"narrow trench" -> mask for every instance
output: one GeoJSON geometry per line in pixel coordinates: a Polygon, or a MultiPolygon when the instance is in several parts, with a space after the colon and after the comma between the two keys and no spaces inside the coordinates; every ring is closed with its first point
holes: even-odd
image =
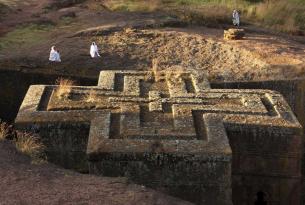
{"type": "Polygon", "coordinates": [[[110,122],[110,126],[109,137],[112,139],[116,139],[120,138],[120,114],[118,113],[111,113],[110,122]]]}
{"type": "Polygon", "coordinates": [[[124,88],[124,76],[121,74],[115,74],[115,80],[114,89],[115,91],[119,91],[122,92],[124,88]]]}
{"type": "MultiPolygon", "coordinates": [[[[0,119],[9,123],[13,123],[17,115],[20,106],[25,96],[28,89],[31,85],[54,85],[57,78],[62,77],[58,75],[48,75],[27,73],[23,73],[15,71],[0,71],[0,119]]],[[[90,86],[95,86],[97,83],[97,79],[79,78],[70,78],[77,82],[77,85],[90,86]]]]}
{"type": "Polygon", "coordinates": [[[195,93],[195,90],[192,80],[188,77],[184,79],[185,85],[185,87],[187,91],[187,93],[195,93]]]}
{"type": "Polygon", "coordinates": [[[194,111],[192,112],[194,123],[194,125],[198,141],[199,140],[207,140],[205,127],[204,125],[203,116],[202,118],[203,113],[199,111],[194,111]]]}
{"type": "MultiPolygon", "coordinates": [[[[0,71],[0,119],[9,122],[13,122],[18,112],[19,108],[30,85],[41,84],[47,84],[51,85],[55,83],[56,79],[61,76],[50,75],[52,76],[33,74],[16,72],[14,71],[0,71]]],[[[75,152],[73,150],[70,154],[64,154],[60,152],[57,153],[59,158],[53,158],[49,154],[50,161],[63,167],[72,169],[82,173],[88,173],[86,165],[87,161],[85,147],[83,146],[75,152]],[[75,160],[70,161],[77,164],[78,167],[67,166],[67,162],[68,158],[61,158],[62,157],[71,157],[75,160]],[[82,159],[82,163],[78,162],[82,159]]],[[[206,133],[203,124],[202,112],[193,112],[194,125],[196,130],[197,136],[199,140],[206,140],[206,133]]],[[[119,138],[119,130],[120,122],[119,124],[120,114],[112,114],[111,119],[110,138],[119,138]]],[[[97,79],[78,78],[74,80],[78,81],[78,85],[91,86],[95,86],[97,83],[97,79]]],[[[85,145],[88,139],[76,139],[81,141],[80,142],[76,141],[73,142],[71,138],[71,141],[62,143],[64,151],[66,148],[63,146],[71,143],[71,147],[66,149],[75,150],[73,146],[85,145]]],[[[116,75],[115,77],[116,83],[115,91],[123,91],[123,75],[116,75]]],[[[195,90],[191,79],[185,79],[185,86],[188,93],[194,93],[195,90]]],[[[75,136],[77,135],[88,136],[89,126],[87,125],[83,126],[84,133],[67,133],[67,136],[75,136]]],[[[141,94],[146,96],[149,90],[149,85],[144,86],[141,81],[141,94]]],[[[258,194],[255,204],[267,204],[264,198],[258,194]]],[[[168,104],[163,104],[164,113],[171,112],[171,106],[168,104]]],[[[272,113],[274,112],[268,102],[263,100],[265,107],[272,113]]],[[[140,115],[141,123],[145,122],[147,116],[140,115]]],[[[214,88],[223,88],[226,86],[220,85],[211,86],[214,88]]],[[[241,86],[238,84],[230,85],[232,88],[241,86]]],[[[141,107],[142,111],[147,111],[148,107],[141,107]]],[[[243,85],[245,89],[247,84],[243,85]]],[[[47,128],[44,132],[48,132],[47,128]]],[[[75,125],[76,127],[82,125],[75,125]]]]}

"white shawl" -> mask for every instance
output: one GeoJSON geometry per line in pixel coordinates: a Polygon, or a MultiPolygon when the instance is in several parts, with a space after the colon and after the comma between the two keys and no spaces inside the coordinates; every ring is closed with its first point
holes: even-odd
{"type": "Polygon", "coordinates": [[[49,60],[53,62],[61,62],[60,56],[59,52],[58,52],[55,50],[55,46],[52,46],[50,53],[50,55],[49,60]]]}
{"type": "Polygon", "coordinates": [[[97,45],[93,42],[91,45],[90,50],[90,54],[92,58],[100,57],[99,51],[97,45]]]}

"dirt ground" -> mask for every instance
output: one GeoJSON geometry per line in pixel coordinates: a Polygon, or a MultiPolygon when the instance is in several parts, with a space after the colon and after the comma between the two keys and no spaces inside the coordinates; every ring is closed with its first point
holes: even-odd
{"type": "Polygon", "coordinates": [[[99,177],[79,174],[68,170],[61,169],[51,164],[33,165],[28,157],[19,153],[11,142],[7,141],[0,141],[0,205],[18,205],[53,204],[94,204],[117,205],[185,205],[192,204],[187,202],[168,196],[145,187],[128,183],[126,179],[122,178],[113,178],[99,177]]]}
{"type": "MultiPolygon", "coordinates": [[[[180,28],[164,27],[163,22],[167,22],[169,17],[160,13],[136,13],[112,12],[102,7],[103,1],[87,1],[87,3],[67,8],[42,12],[42,9],[51,2],[47,0],[32,3],[38,1],[28,0],[33,5],[23,6],[21,11],[17,9],[17,13],[11,12],[1,23],[1,28],[5,28],[2,34],[14,29],[21,22],[38,22],[46,19],[57,24],[44,37],[31,44],[24,43],[16,45],[12,42],[9,49],[0,49],[0,69],[12,69],[27,72],[37,72],[96,78],[101,70],[118,69],[126,69],[147,70],[151,69],[153,59],[160,61],[161,69],[177,65],[202,71],[212,81],[262,80],[301,78],[305,76],[305,38],[277,34],[252,26],[244,27],[246,31],[246,39],[238,41],[226,41],[222,39],[224,29],[215,29],[204,27],[189,26],[180,28]],[[48,62],[49,49],[53,45],[57,45],[61,53],[62,63],[53,65],[48,62]],[[91,41],[97,41],[101,51],[101,58],[92,60],[89,56],[89,49],[91,41]],[[61,16],[72,12],[76,14],[75,18],[65,24],[60,20],[61,16]],[[74,35],[85,30],[96,31],[78,35],[74,35]],[[131,27],[139,29],[135,31],[124,30],[131,27]],[[94,35],[100,31],[99,37],[94,35]],[[148,30],[147,27],[156,27],[148,30]]],[[[0,41],[6,39],[0,37],[0,41]]]]}

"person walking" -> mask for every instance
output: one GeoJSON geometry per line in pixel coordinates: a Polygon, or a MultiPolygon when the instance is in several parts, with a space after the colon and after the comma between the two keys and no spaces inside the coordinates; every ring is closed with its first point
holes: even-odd
{"type": "Polygon", "coordinates": [[[60,54],[56,47],[54,46],[52,46],[51,49],[49,59],[49,61],[54,62],[61,62],[60,54]]]}
{"type": "Polygon", "coordinates": [[[90,54],[92,58],[95,58],[100,57],[99,51],[97,46],[95,42],[92,42],[90,49],[90,54]]]}
{"type": "Polygon", "coordinates": [[[233,17],[232,21],[233,19],[233,24],[234,26],[238,26],[239,28],[240,22],[240,18],[239,14],[237,10],[234,10],[232,15],[233,17]]]}

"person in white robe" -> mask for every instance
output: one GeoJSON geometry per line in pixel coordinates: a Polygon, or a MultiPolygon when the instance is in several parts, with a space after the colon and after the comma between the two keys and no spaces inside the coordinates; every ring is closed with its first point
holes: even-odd
{"type": "Polygon", "coordinates": [[[234,10],[232,15],[233,17],[233,25],[235,26],[239,26],[240,24],[240,18],[239,14],[237,10],[234,10]]]}
{"type": "Polygon", "coordinates": [[[97,46],[95,42],[92,42],[90,49],[90,54],[92,58],[95,58],[100,57],[99,51],[97,46]]]}
{"type": "Polygon", "coordinates": [[[49,61],[54,62],[61,62],[60,54],[58,50],[57,50],[55,46],[52,46],[51,49],[49,59],[49,61]]]}

